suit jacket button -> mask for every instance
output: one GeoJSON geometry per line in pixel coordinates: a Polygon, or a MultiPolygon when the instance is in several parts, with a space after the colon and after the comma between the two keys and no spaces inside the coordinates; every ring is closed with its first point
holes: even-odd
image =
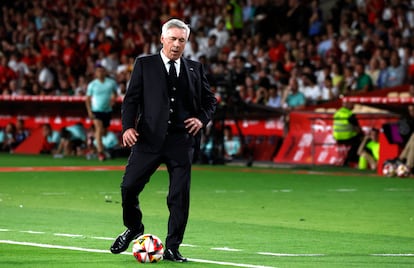
{"type": "Polygon", "coordinates": [[[173,102],[176,100],[173,98],[170,99],[172,103],[173,102]]]}

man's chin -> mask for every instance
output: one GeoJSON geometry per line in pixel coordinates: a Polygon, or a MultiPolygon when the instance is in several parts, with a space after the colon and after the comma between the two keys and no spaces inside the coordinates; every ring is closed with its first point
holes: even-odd
{"type": "Polygon", "coordinates": [[[169,55],[171,55],[171,59],[174,60],[176,60],[181,57],[179,56],[182,55],[178,52],[173,52],[169,55]]]}

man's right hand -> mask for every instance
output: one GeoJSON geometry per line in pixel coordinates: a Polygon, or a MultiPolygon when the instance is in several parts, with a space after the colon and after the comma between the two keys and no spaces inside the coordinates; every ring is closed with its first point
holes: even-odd
{"type": "Polygon", "coordinates": [[[124,132],[122,136],[123,142],[123,146],[127,147],[131,147],[132,146],[137,142],[139,134],[134,128],[129,128],[124,132]]]}

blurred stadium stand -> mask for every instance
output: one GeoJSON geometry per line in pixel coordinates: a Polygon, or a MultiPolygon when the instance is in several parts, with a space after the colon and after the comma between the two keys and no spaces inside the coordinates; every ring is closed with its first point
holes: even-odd
{"type": "MultiPolygon", "coordinates": [[[[243,11],[255,11],[245,19],[242,38],[230,25],[229,16],[236,9],[226,1],[178,1],[172,0],[146,3],[132,0],[91,1],[85,0],[63,1],[33,0],[3,0],[0,20],[0,80],[2,93],[0,97],[0,128],[20,118],[25,120],[25,125],[32,130],[32,138],[15,151],[22,153],[36,152],[36,130],[44,123],[50,123],[55,130],[81,121],[88,128],[91,124],[86,114],[82,88],[93,76],[93,65],[108,60],[114,52],[119,54],[117,59],[120,63],[123,55],[127,58],[120,73],[110,73],[121,87],[126,85],[131,65],[136,56],[149,52],[143,49],[149,45],[152,53],[160,48],[158,40],[162,21],[171,17],[179,17],[189,22],[195,31],[188,46],[196,44],[203,49],[200,54],[193,50],[188,56],[204,62],[213,89],[220,102],[214,124],[219,133],[223,125],[230,125],[235,133],[243,138],[248,153],[247,160],[268,162],[319,165],[332,164],[341,165],[344,149],[333,144],[330,129],[333,113],[341,104],[342,100],[356,102],[356,111],[364,129],[395,121],[404,114],[406,105],[414,102],[408,88],[414,73],[413,35],[414,21],[412,1],[347,1],[340,0],[300,1],[265,1],[249,6],[254,1],[244,1],[243,11]],[[407,73],[403,84],[396,87],[375,86],[371,92],[359,92],[351,87],[329,99],[297,109],[283,105],[277,108],[268,107],[256,99],[242,95],[242,88],[248,86],[244,78],[253,77],[254,88],[268,90],[270,81],[276,83],[281,95],[286,95],[289,90],[288,81],[293,77],[303,84],[302,74],[311,71],[320,75],[324,67],[340,66],[354,68],[358,62],[363,62],[367,71],[371,71],[370,63],[371,59],[383,60],[390,66],[391,57],[398,55],[407,73]],[[209,58],[203,53],[206,49],[203,43],[219,18],[226,18],[231,39],[215,58],[209,58]],[[41,65],[47,63],[55,77],[53,87],[45,89],[38,81],[41,65]],[[21,70],[17,70],[14,75],[6,75],[7,66],[17,67],[20,59],[14,59],[15,55],[22,56],[30,71],[19,76],[21,70]],[[69,52],[84,53],[75,57],[75,64],[59,53],[66,49],[63,41],[67,38],[71,39],[69,52]],[[334,39],[339,40],[341,51],[323,51],[323,47],[334,39]],[[310,34],[311,20],[321,27],[316,35],[310,34]],[[295,25],[296,21],[288,22],[291,17],[301,19],[303,25],[295,25]],[[22,53],[28,49],[33,54],[28,58],[22,53]],[[245,49],[240,57],[237,47],[245,49]],[[288,55],[293,59],[293,66],[289,64],[288,55]],[[127,44],[132,35],[134,42],[127,44]],[[105,39],[99,39],[103,31],[105,39]],[[230,59],[229,54],[238,56],[230,59]],[[80,33],[81,28],[87,33],[80,33]]],[[[114,116],[109,129],[121,132],[120,112],[121,96],[114,107],[114,116]]],[[[387,143],[382,136],[382,158],[395,154],[399,148],[387,143]]]]}

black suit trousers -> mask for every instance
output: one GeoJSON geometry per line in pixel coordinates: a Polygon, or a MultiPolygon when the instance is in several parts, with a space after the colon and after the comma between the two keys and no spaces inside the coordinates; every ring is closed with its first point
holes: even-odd
{"type": "Polygon", "coordinates": [[[123,214],[124,225],[131,230],[139,229],[142,223],[142,212],[139,206],[139,195],[149,181],[151,176],[163,162],[165,163],[169,174],[169,190],[167,198],[167,205],[169,210],[168,229],[168,233],[165,242],[165,247],[173,249],[177,249],[182,242],[189,215],[190,188],[191,176],[191,168],[194,151],[195,139],[192,135],[185,133],[175,133],[167,135],[160,152],[150,152],[140,151],[139,145],[133,146],[128,161],[121,186],[123,214]]]}

